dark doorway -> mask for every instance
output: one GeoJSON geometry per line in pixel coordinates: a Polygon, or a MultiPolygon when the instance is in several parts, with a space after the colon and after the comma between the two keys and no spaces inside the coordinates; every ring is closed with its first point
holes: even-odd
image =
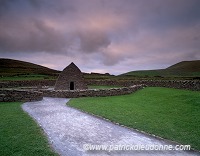
{"type": "Polygon", "coordinates": [[[74,90],[74,82],[70,82],[70,90],[74,90]]]}

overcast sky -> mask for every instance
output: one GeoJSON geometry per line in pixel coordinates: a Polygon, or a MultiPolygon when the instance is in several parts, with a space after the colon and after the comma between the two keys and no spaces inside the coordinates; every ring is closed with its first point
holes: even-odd
{"type": "Polygon", "coordinates": [[[0,0],[0,57],[7,58],[17,59],[34,63],[61,70],[73,61],[84,72],[108,72],[112,74],[118,74],[134,70],[156,69],[165,68],[175,63],[185,60],[200,60],[200,0],[0,0]]]}

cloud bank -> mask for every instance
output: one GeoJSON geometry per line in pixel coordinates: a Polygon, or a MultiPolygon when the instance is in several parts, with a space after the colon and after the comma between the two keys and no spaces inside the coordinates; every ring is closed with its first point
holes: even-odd
{"type": "Polygon", "coordinates": [[[117,0],[59,0],[55,1],[51,0],[0,0],[0,57],[6,57],[24,60],[44,65],[58,69],[62,69],[72,61],[79,65],[81,69],[87,72],[93,71],[108,72],[117,74],[132,70],[163,68],[179,61],[200,59],[200,0],[147,0],[125,0],[127,1],[117,0]]]}

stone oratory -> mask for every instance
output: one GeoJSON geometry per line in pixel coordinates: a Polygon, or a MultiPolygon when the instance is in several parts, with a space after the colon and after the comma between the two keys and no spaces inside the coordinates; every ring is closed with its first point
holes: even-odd
{"type": "Polygon", "coordinates": [[[83,74],[79,68],[72,62],[72,63],[65,68],[60,74],[56,82],[55,87],[54,89],[57,90],[82,90],[87,89],[87,86],[85,81],[84,78],[83,74]]]}

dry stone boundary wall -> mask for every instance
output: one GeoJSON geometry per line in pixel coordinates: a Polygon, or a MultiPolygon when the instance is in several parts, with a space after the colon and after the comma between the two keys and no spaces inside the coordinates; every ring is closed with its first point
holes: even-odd
{"type": "Polygon", "coordinates": [[[43,96],[51,97],[68,98],[86,97],[98,97],[111,96],[122,95],[129,94],[135,92],[140,89],[144,88],[146,86],[142,85],[134,85],[136,86],[124,87],[120,88],[102,89],[97,89],[79,90],[80,91],[76,90],[72,91],[66,90],[40,90],[40,92],[43,92],[43,96]]]}
{"type": "Polygon", "coordinates": [[[23,101],[21,102],[29,101],[33,101],[42,100],[43,97],[49,97],[64,98],[68,98],[87,97],[96,97],[111,96],[128,94],[132,93],[136,91],[145,87],[144,85],[135,85],[137,86],[124,87],[120,88],[102,89],[97,89],[79,90],[68,91],[70,90],[46,90],[41,89],[36,91],[22,90],[0,90],[0,102],[4,102],[23,101]]]}
{"type": "Polygon", "coordinates": [[[35,91],[19,90],[0,90],[0,102],[16,102],[14,101],[21,102],[34,101],[38,101],[42,100],[43,96],[42,92],[35,91]]]}
{"type": "Polygon", "coordinates": [[[150,87],[165,87],[169,88],[184,89],[196,91],[200,91],[200,81],[198,80],[179,80],[181,81],[175,80],[151,80],[135,81],[136,80],[130,81],[118,81],[110,80],[106,81],[98,80],[90,80],[92,81],[87,81],[87,84],[90,85],[100,85],[117,86],[121,86],[125,87],[133,85],[138,85],[143,84],[150,87]]]}
{"type": "MultiPolygon", "coordinates": [[[[126,87],[134,85],[138,85],[143,84],[147,86],[154,87],[163,87],[180,89],[184,89],[200,91],[200,81],[198,80],[179,80],[181,81],[175,80],[147,80],[139,81],[131,80],[133,81],[127,80],[128,81],[122,80],[87,80],[87,85],[98,85],[115,86],[119,86],[126,87]]],[[[0,82],[0,88],[23,87],[27,87],[50,86],[54,86],[56,82],[56,80],[30,80],[28,81],[12,81],[0,82]]]]}
{"type": "Polygon", "coordinates": [[[7,88],[22,87],[28,87],[32,86],[30,87],[45,86],[54,86],[56,81],[54,80],[27,80],[25,81],[6,81],[0,82],[0,88],[7,88]]]}
{"type": "Polygon", "coordinates": [[[35,101],[40,100],[45,96],[50,97],[71,98],[84,97],[105,96],[109,96],[120,95],[129,94],[145,87],[145,86],[158,87],[163,87],[180,89],[184,89],[196,91],[200,91],[200,81],[198,80],[194,81],[188,81],[190,80],[184,81],[150,81],[151,80],[145,81],[125,81],[97,80],[93,80],[87,81],[88,86],[89,85],[98,85],[119,86],[123,86],[120,88],[102,89],[94,90],[96,89],[82,90],[76,90],[72,91],[66,90],[50,90],[40,89],[32,90],[6,89],[4,88],[15,87],[23,87],[54,86],[55,84],[55,80],[36,80],[32,81],[16,81],[0,82],[0,102],[5,101],[3,102],[20,101],[24,102],[27,101],[35,101]]]}

